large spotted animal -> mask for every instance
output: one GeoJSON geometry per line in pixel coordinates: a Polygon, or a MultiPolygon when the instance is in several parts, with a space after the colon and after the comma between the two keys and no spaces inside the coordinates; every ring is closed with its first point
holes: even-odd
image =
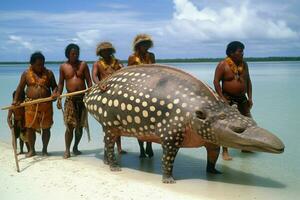
{"type": "Polygon", "coordinates": [[[114,143],[117,136],[129,136],[138,138],[140,140],[161,143],[163,150],[162,162],[163,178],[163,182],[168,183],[173,183],[174,181],[172,174],[174,160],[180,147],[196,147],[205,146],[207,150],[207,171],[213,173],[218,173],[215,166],[219,153],[219,145],[253,151],[261,151],[277,153],[283,152],[284,145],[278,138],[267,131],[257,126],[253,119],[242,116],[235,107],[230,106],[220,99],[216,93],[204,83],[190,75],[182,71],[170,67],[159,65],[143,65],[141,66],[134,66],[118,71],[109,78],[100,83],[107,87],[106,91],[101,91],[99,85],[95,85],[84,97],[85,105],[92,116],[102,124],[105,135],[104,137],[105,147],[105,159],[110,166],[111,170],[120,170],[114,155],[114,143]]]}

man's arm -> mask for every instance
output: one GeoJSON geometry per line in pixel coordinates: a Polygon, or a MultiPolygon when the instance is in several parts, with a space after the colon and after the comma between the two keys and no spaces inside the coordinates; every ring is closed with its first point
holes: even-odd
{"type": "Polygon", "coordinates": [[[89,70],[88,66],[86,62],[84,62],[85,68],[85,78],[88,88],[90,88],[92,86],[92,82],[89,70]]]}
{"type": "Polygon", "coordinates": [[[16,90],[15,96],[13,101],[13,105],[16,105],[20,103],[19,100],[20,95],[22,91],[24,91],[26,84],[26,73],[28,72],[24,71],[22,75],[19,83],[16,90]]]}
{"type": "Polygon", "coordinates": [[[252,84],[249,72],[248,64],[245,62],[245,67],[246,71],[247,83],[246,81],[247,85],[247,92],[248,100],[250,108],[253,106],[252,93],[252,84]]]}
{"type": "Polygon", "coordinates": [[[222,89],[220,83],[220,82],[223,78],[224,72],[224,63],[222,62],[220,62],[216,68],[214,77],[214,81],[213,81],[215,89],[218,94],[221,98],[227,102],[226,98],[223,96],[222,89]]]}
{"type": "Polygon", "coordinates": [[[92,72],[92,78],[94,83],[96,84],[100,81],[98,77],[98,72],[99,74],[98,68],[98,64],[96,61],[93,65],[92,72]]]}
{"type": "Polygon", "coordinates": [[[155,54],[153,53],[148,53],[150,54],[150,58],[152,63],[156,63],[155,56],[155,54]]]}
{"type": "Polygon", "coordinates": [[[128,66],[135,65],[136,64],[133,56],[129,56],[128,61],[128,66]]]}
{"type": "Polygon", "coordinates": [[[63,91],[64,83],[64,78],[65,80],[64,76],[63,67],[63,63],[60,67],[59,74],[59,79],[57,93],[61,95],[63,91]]]}
{"type": "Polygon", "coordinates": [[[8,111],[7,122],[10,128],[13,128],[12,119],[12,110],[10,110],[8,111]]]}
{"type": "Polygon", "coordinates": [[[50,84],[52,91],[52,96],[56,96],[56,98],[59,94],[58,93],[58,87],[56,82],[55,77],[52,71],[50,71],[50,84]]]}

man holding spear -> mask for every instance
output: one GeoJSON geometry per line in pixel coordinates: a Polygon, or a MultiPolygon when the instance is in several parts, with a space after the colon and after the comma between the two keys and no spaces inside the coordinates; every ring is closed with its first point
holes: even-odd
{"type": "MultiPolygon", "coordinates": [[[[41,52],[36,52],[31,55],[29,68],[23,72],[13,101],[13,105],[15,106],[20,104],[22,90],[23,92],[26,87],[26,101],[31,101],[37,99],[49,97],[54,99],[58,96],[57,91],[57,86],[55,78],[53,72],[44,66],[45,58],[41,52]]],[[[29,151],[26,155],[26,157],[31,157],[36,155],[35,148],[35,142],[36,138],[35,131],[42,132],[42,138],[43,144],[42,155],[47,156],[48,154],[47,149],[50,138],[50,129],[53,123],[53,114],[52,101],[42,103],[34,104],[28,104],[25,108],[25,126],[27,134],[29,147],[29,151]]]]}
{"type": "MultiPolygon", "coordinates": [[[[65,50],[65,55],[68,60],[60,66],[60,73],[58,89],[58,93],[62,94],[65,82],[66,84],[66,89],[68,93],[72,93],[84,90],[88,87],[92,87],[92,83],[89,71],[88,65],[83,61],[79,61],[79,46],[75,44],[69,44],[65,50]]],[[[73,154],[78,155],[82,153],[78,149],[78,145],[82,137],[83,127],[87,130],[88,134],[89,134],[87,118],[88,114],[83,102],[83,98],[84,94],[80,94],[78,95],[68,96],[65,101],[63,114],[66,127],[65,137],[65,141],[66,149],[64,154],[64,158],[70,158],[70,148],[73,137],[73,132],[75,129],[75,140],[73,148],[73,154]]],[[[58,110],[62,108],[60,98],[57,103],[58,110]]]]}

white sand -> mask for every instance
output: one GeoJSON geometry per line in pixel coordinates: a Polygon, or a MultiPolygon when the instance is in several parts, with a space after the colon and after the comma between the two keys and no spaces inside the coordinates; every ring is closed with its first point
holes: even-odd
{"type": "Polygon", "coordinates": [[[74,200],[79,199],[130,199],[153,199],[157,200],[162,199],[193,199],[192,197],[169,190],[168,187],[173,187],[173,185],[166,185],[161,183],[161,175],[150,174],[138,172],[128,169],[124,169],[120,172],[111,172],[107,166],[103,164],[102,159],[97,162],[91,163],[88,158],[80,157],[73,157],[69,160],[65,160],[58,154],[47,157],[37,156],[30,158],[24,159],[24,155],[19,155],[21,172],[17,174],[12,148],[7,144],[0,141],[0,150],[1,154],[0,161],[0,195],[1,200],[16,199],[26,199],[30,200],[41,199],[45,200],[50,199],[70,199],[74,200]],[[127,173],[134,177],[129,179],[127,173]],[[136,179],[138,175],[141,180],[136,179]],[[153,178],[155,179],[156,183],[153,183],[153,178]],[[150,177],[150,181],[146,180],[150,177]]]}

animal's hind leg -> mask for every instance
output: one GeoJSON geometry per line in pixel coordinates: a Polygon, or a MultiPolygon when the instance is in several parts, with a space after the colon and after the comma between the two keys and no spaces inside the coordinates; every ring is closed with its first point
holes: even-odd
{"type": "Polygon", "coordinates": [[[119,171],[121,170],[119,166],[115,157],[114,150],[114,144],[116,140],[117,136],[114,135],[111,130],[107,129],[109,130],[105,130],[104,143],[105,143],[104,158],[104,163],[105,163],[109,164],[111,171],[119,171]]]}
{"type": "Polygon", "coordinates": [[[207,152],[207,164],[206,171],[209,173],[218,174],[222,173],[221,172],[215,169],[215,166],[219,155],[220,149],[220,147],[216,145],[212,144],[207,144],[205,145],[207,152]]]}

